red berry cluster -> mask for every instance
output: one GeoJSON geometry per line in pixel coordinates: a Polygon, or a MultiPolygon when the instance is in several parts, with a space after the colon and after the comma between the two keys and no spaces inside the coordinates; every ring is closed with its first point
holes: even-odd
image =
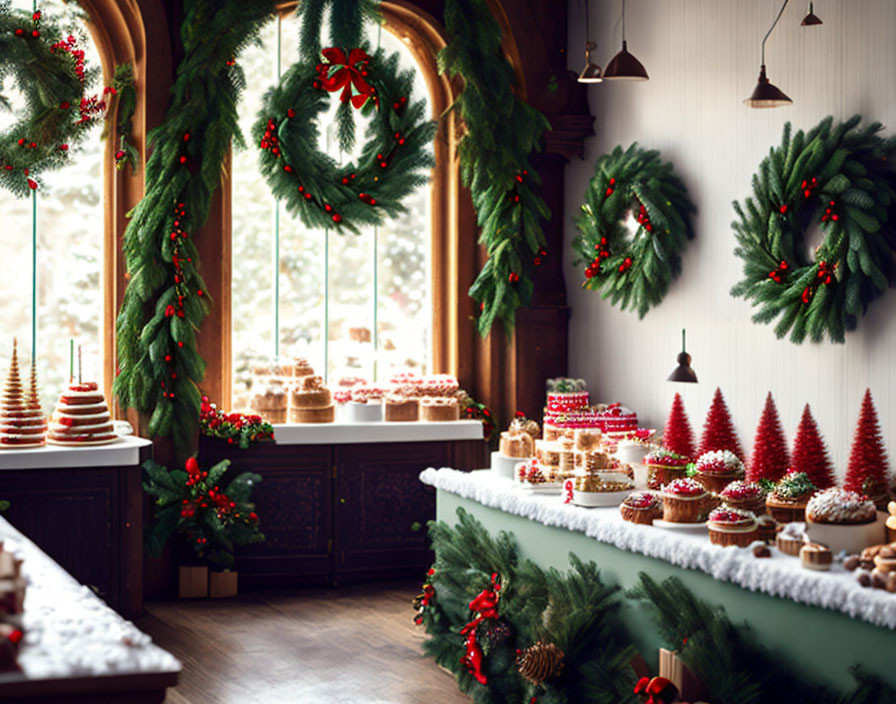
{"type": "Polygon", "coordinates": [[[813,191],[817,188],[818,184],[817,179],[813,177],[807,180],[803,180],[801,184],[801,188],[803,192],[804,198],[808,199],[812,194],[813,191]]]}
{"type": "Polygon", "coordinates": [[[75,72],[81,83],[85,83],[86,73],[84,63],[85,54],[84,50],[75,48],[77,41],[74,36],[70,35],[65,39],[55,43],[50,47],[52,52],[68,53],[75,60],[75,72]]]}
{"type": "Polygon", "coordinates": [[[639,211],[636,219],[639,224],[644,227],[646,231],[652,233],[653,231],[653,226],[651,222],[645,206],[642,204],[640,204],[639,211]]]}
{"type": "Polygon", "coordinates": [[[611,253],[609,249],[607,237],[603,236],[600,240],[594,247],[597,254],[589,265],[585,270],[585,275],[588,279],[592,278],[598,274],[602,273],[601,262],[610,257],[611,253]]]}
{"type": "Polygon", "coordinates": [[[235,444],[237,437],[244,433],[248,436],[250,442],[272,439],[274,435],[272,427],[259,415],[247,415],[240,413],[234,413],[228,414],[220,410],[204,396],[201,401],[200,414],[199,419],[201,432],[206,436],[225,438],[229,444],[235,444]]]}
{"type": "MultiPolygon", "coordinates": [[[[216,517],[225,524],[241,518],[239,508],[236,503],[216,486],[208,486],[206,480],[209,472],[201,470],[195,458],[191,457],[185,462],[185,469],[188,475],[184,486],[190,489],[190,496],[181,500],[181,507],[180,514],[182,518],[194,518],[198,512],[211,508],[215,511],[216,517]]],[[[192,532],[188,532],[188,536],[198,545],[205,545],[208,541],[207,537],[201,536],[194,538],[192,532]]],[[[252,512],[242,519],[248,523],[257,523],[258,517],[256,513],[252,512]]]]}
{"type": "Polygon", "coordinates": [[[511,272],[508,276],[508,282],[511,284],[516,284],[519,280],[520,279],[519,274],[515,272],[511,272]]]}
{"type": "Polygon", "coordinates": [[[630,269],[633,263],[632,257],[625,257],[622,263],[619,265],[618,270],[621,273],[623,273],[630,269]]]}
{"type": "Polygon", "coordinates": [[[831,220],[835,222],[839,220],[839,214],[834,211],[836,204],[834,200],[830,200],[827,208],[822,216],[821,221],[824,222],[831,220]]]}
{"type": "Polygon", "coordinates": [[[39,27],[42,14],[41,11],[35,11],[32,15],[32,28],[30,32],[21,27],[14,30],[14,35],[18,37],[24,37],[39,38],[40,34],[39,27]]]}
{"type": "Polygon", "coordinates": [[[834,275],[837,267],[837,263],[829,263],[823,260],[819,260],[817,264],[818,268],[815,281],[805,288],[801,295],[801,299],[804,304],[808,304],[811,300],[820,285],[831,285],[834,281],[834,275]]]}
{"type": "Polygon", "coordinates": [[[790,266],[786,260],[782,260],[777,268],[770,272],[768,277],[777,283],[782,283],[786,277],[790,266]]]}
{"type": "Polygon", "coordinates": [[[534,266],[541,266],[543,260],[547,255],[547,251],[541,247],[538,252],[537,256],[533,257],[533,262],[534,266]]]}
{"type": "Polygon", "coordinates": [[[605,191],[604,197],[605,199],[611,196],[614,192],[614,187],[616,182],[616,178],[610,178],[608,187],[605,191]]]}

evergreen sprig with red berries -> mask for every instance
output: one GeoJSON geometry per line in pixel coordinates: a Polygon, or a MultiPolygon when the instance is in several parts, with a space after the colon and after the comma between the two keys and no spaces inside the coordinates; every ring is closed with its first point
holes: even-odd
{"type": "Polygon", "coordinates": [[[145,168],[145,195],[133,212],[122,245],[129,280],[117,321],[118,374],[112,387],[123,408],[133,408],[148,418],[149,436],[172,436],[179,458],[191,453],[197,434],[201,400],[198,384],[205,374],[205,363],[199,353],[196,336],[211,304],[201,275],[194,235],[206,222],[214,193],[221,185],[222,167],[233,143],[244,144],[238,126],[237,102],[246,80],[234,57],[254,41],[261,27],[274,15],[276,3],[272,0],[184,0],[181,33],[184,55],[178,69],[165,119],[149,136],[151,154],[145,168]]]}
{"type": "MultiPolygon", "coordinates": [[[[30,12],[12,11],[7,0],[0,0],[0,88],[9,77],[25,100],[25,109],[10,127],[0,133],[0,188],[5,188],[15,196],[24,197],[40,187],[39,174],[58,168],[68,163],[73,148],[87,136],[91,124],[105,115],[105,99],[113,90],[108,87],[102,96],[89,96],[88,91],[98,75],[98,68],[85,69],[84,51],[78,47],[76,37],[65,33],[57,24],[47,20],[40,11],[30,12]]],[[[0,108],[10,108],[10,101],[0,93],[0,108]]]]}
{"type": "Polygon", "coordinates": [[[274,430],[271,424],[258,415],[248,415],[240,413],[227,413],[217,408],[216,404],[210,403],[208,397],[203,397],[200,409],[200,431],[204,436],[225,439],[228,444],[244,449],[257,442],[270,442],[274,440],[274,430]]]}
{"type": "Polygon", "coordinates": [[[235,546],[261,542],[265,539],[259,528],[259,520],[250,497],[255,484],[262,480],[259,474],[248,472],[237,475],[222,491],[220,484],[230,465],[229,460],[224,460],[207,471],[202,470],[194,457],[186,461],[184,469],[169,470],[150,459],[144,463],[145,478],[143,486],[145,492],[156,497],[154,520],[147,533],[147,550],[156,557],[171,537],[177,535],[181,536],[200,560],[226,568],[233,567],[235,546]]]}

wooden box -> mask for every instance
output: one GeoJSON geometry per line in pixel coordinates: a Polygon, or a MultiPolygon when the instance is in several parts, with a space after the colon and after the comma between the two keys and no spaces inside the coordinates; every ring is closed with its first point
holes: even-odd
{"type": "Polygon", "coordinates": [[[225,598],[237,596],[238,590],[238,573],[235,571],[213,571],[209,573],[209,597],[214,598],[225,598]]]}
{"type": "Polygon", "coordinates": [[[207,566],[180,566],[178,576],[178,595],[180,599],[197,598],[204,598],[208,596],[209,580],[207,566]]]}

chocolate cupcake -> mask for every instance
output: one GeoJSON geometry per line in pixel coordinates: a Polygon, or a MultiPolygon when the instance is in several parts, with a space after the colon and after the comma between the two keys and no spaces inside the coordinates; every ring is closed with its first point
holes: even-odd
{"type": "Polygon", "coordinates": [[[710,540],[714,545],[746,547],[758,538],[756,516],[750,511],[726,506],[714,509],[708,516],[708,524],[710,540]]]}
{"type": "Polygon", "coordinates": [[[709,495],[701,483],[689,478],[679,478],[662,487],[663,511],[663,520],[676,523],[698,523],[705,519],[706,511],[706,501],[709,495]]]}
{"type": "Polygon", "coordinates": [[[663,506],[656,494],[648,491],[639,491],[631,494],[620,504],[620,512],[623,520],[634,523],[651,525],[655,519],[663,518],[663,506]]]}
{"type": "Polygon", "coordinates": [[[799,522],[805,522],[805,509],[808,502],[817,489],[805,473],[788,472],[777,484],[766,499],[766,507],[771,516],[780,523],[799,522]]]}

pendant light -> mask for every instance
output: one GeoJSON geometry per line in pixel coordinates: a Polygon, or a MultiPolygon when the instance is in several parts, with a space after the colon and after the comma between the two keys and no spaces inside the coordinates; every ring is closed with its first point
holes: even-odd
{"type": "Polygon", "coordinates": [[[823,24],[822,20],[814,14],[813,2],[810,1],[809,4],[808,13],[801,22],[801,26],[815,26],[823,24]]]}
{"type": "Polygon", "coordinates": [[[585,0],[585,67],[579,75],[578,79],[579,83],[599,83],[604,80],[601,76],[600,67],[591,61],[591,52],[597,49],[597,44],[590,40],[591,34],[591,15],[588,5],[588,0],[585,0]]]}
{"type": "Polygon", "coordinates": [[[792,100],[778,88],[768,80],[766,73],[765,56],[765,43],[778,22],[789,1],[784,0],[781,9],[770,28],[763,38],[761,45],[761,67],[758,82],[751,95],[743,102],[748,106],[754,108],[769,108],[788,105],[792,104],[792,100]]]}
{"type": "Polygon", "coordinates": [[[608,64],[603,74],[603,80],[649,80],[645,67],[627,50],[627,44],[625,36],[625,8],[626,0],[622,0],[622,50],[613,57],[608,64]]]}
{"type": "Polygon", "coordinates": [[[699,383],[696,374],[690,365],[691,361],[691,356],[686,352],[685,345],[685,329],[682,329],[682,350],[677,359],[678,365],[675,370],[671,373],[667,380],[672,382],[695,383],[699,383]]]}

